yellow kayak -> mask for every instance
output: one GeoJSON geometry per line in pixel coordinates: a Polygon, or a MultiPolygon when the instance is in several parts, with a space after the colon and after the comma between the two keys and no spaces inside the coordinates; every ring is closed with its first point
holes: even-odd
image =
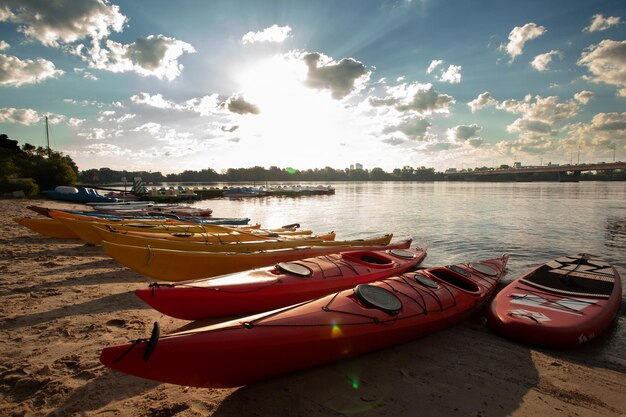
{"type": "MultiPolygon", "coordinates": [[[[114,224],[81,220],[59,217],[60,222],[66,226],[87,243],[100,246],[102,239],[101,235],[94,229],[99,228],[107,228],[119,231],[141,234],[149,237],[173,240],[210,242],[236,242],[253,241],[277,239],[295,239],[306,240],[311,239],[316,240],[321,239],[315,235],[311,234],[297,235],[282,235],[283,232],[275,233],[269,231],[253,230],[241,230],[225,228],[219,229],[218,227],[215,232],[201,233],[193,233],[189,232],[184,228],[173,229],[169,232],[163,229],[148,227],[150,228],[132,226],[127,224],[114,224]]],[[[324,235],[325,240],[334,240],[334,234],[329,235],[324,235]]]]}
{"type": "Polygon", "coordinates": [[[272,265],[277,263],[318,256],[350,250],[369,250],[374,249],[409,248],[412,240],[403,241],[389,246],[392,235],[388,234],[380,237],[348,241],[344,241],[344,245],[331,247],[313,246],[301,246],[293,248],[250,252],[219,252],[185,251],[125,245],[102,241],[102,245],[106,253],[118,262],[142,274],[158,280],[175,281],[217,276],[272,265]]]}
{"type": "Polygon", "coordinates": [[[104,229],[135,236],[157,239],[164,239],[173,241],[192,242],[202,242],[206,243],[213,242],[242,242],[264,240],[318,240],[331,241],[335,239],[335,233],[331,232],[324,234],[308,234],[300,235],[288,233],[275,233],[270,231],[253,233],[246,231],[234,231],[230,233],[199,233],[177,232],[165,233],[161,231],[155,232],[149,229],[145,231],[133,229],[128,227],[122,228],[99,225],[93,225],[100,229],[104,229]]]}
{"type": "Polygon", "coordinates": [[[75,233],[62,223],[60,221],[48,218],[27,218],[12,218],[15,222],[30,229],[31,230],[45,236],[56,238],[70,239],[78,239],[79,237],[75,233]]]}
{"type": "Polygon", "coordinates": [[[99,227],[94,227],[95,231],[99,234],[102,240],[113,243],[136,246],[189,251],[228,252],[247,252],[263,250],[291,248],[304,245],[302,244],[328,247],[345,245],[345,241],[325,240],[321,238],[334,238],[335,234],[321,235],[316,239],[308,237],[304,243],[301,239],[277,238],[264,240],[235,242],[208,242],[204,240],[198,241],[186,239],[183,237],[164,234],[137,233],[99,227]]]}

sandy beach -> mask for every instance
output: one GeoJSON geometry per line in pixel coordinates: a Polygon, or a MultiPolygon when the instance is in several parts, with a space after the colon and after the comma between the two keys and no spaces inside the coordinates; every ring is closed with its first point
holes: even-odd
{"type": "MultiPolygon", "coordinates": [[[[80,207],[50,201],[0,200],[0,332],[0,415],[5,416],[297,416],[553,416],[626,416],[626,364],[622,356],[613,356],[604,349],[608,337],[601,337],[578,349],[562,350],[544,350],[518,344],[498,336],[486,327],[483,315],[479,313],[463,324],[403,345],[348,360],[294,373],[253,385],[232,389],[200,389],[153,382],[114,372],[100,364],[98,359],[102,347],[148,336],[153,322],[158,321],[165,335],[190,324],[185,321],[168,318],[148,307],[131,292],[152,281],[118,264],[106,256],[100,247],[86,245],[80,240],[47,238],[33,233],[12,221],[13,217],[38,216],[25,208],[29,203],[54,207],[80,207]]],[[[608,332],[624,332],[615,324],[608,332]]],[[[626,335],[613,335],[613,339],[626,340],[626,335]]],[[[625,320],[623,306],[619,320],[625,320]]]]}

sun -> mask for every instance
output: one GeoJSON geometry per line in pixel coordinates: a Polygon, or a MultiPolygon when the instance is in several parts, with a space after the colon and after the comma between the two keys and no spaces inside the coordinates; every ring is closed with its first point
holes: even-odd
{"type": "Polygon", "coordinates": [[[283,153],[282,163],[286,166],[324,166],[328,159],[327,150],[336,146],[345,127],[344,109],[340,102],[331,98],[329,92],[313,89],[306,85],[307,67],[294,53],[274,56],[255,62],[239,74],[237,78],[240,88],[240,93],[246,100],[259,108],[259,114],[242,116],[239,121],[240,128],[238,132],[250,151],[260,155],[272,153],[271,160],[282,159],[276,155],[283,153]]]}

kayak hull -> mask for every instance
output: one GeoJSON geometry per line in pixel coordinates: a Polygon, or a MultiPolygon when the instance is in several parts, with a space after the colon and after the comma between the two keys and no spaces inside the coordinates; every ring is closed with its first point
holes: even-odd
{"type": "Polygon", "coordinates": [[[135,294],[153,308],[164,314],[181,319],[192,320],[253,313],[275,309],[322,296],[326,294],[400,274],[421,263],[427,253],[421,248],[412,249],[373,251],[352,251],[299,260],[292,263],[237,273],[220,277],[180,282],[176,284],[162,284],[154,283],[150,287],[136,290],[135,294]],[[296,271],[288,270],[295,266],[296,271]]]}
{"type": "Polygon", "coordinates": [[[298,240],[302,241],[311,240],[334,240],[335,234],[315,235],[309,234],[293,235],[288,234],[294,232],[281,232],[275,233],[263,230],[249,229],[235,229],[217,225],[203,225],[204,233],[190,232],[188,230],[197,230],[195,225],[139,223],[131,221],[127,223],[111,223],[103,221],[86,220],[63,217],[59,217],[59,221],[86,242],[95,245],[101,245],[102,237],[96,228],[104,228],[120,232],[125,232],[141,236],[178,241],[221,242],[240,242],[266,240],[274,238],[298,240]]]}
{"type": "MultiPolygon", "coordinates": [[[[294,248],[240,253],[236,252],[220,252],[184,251],[123,245],[102,241],[102,245],[106,254],[118,262],[142,274],[158,280],[171,281],[180,281],[192,279],[213,277],[246,270],[274,265],[279,262],[286,262],[350,250],[370,249],[377,245],[388,245],[392,235],[386,235],[380,237],[362,240],[344,241],[345,245],[328,247],[319,246],[301,246],[294,248]]],[[[380,249],[409,248],[411,241],[407,240],[392,245],[376,247],[380,249]]],[[[308,245],[307,241],[301,244],[308,245]]]]}
{"type": "Polygon", "coordinates": [[[565,348],[578,346],[596,337],[606,329],[619,311],[622,293],[620,276],[616,269],[598,257],[586,254],[580,254],[556,259],[538,267],[508,285],[493,300],[488,311],[488,323],[497,332],[517,341],[533,345],[554,348],[565,348]]]}
{"type": "Polygon", "coordinates": [[[459,323],[484,303],[493,292],[503,272],[507,257],[482,261],[498,274],[494,276],[484,276],[464,265],[458,266],[470,275],[465,277],[445,267],[433,268],[392,277],[285,308],[205,327],[160,337],[156,330],[150,339],[104,348],[99,359],[103,364],[118,371],[153,380],[189,386],[222,388],[245,385],[278,375],[396,345],[459,323]],[[367,293],[383,294],[378,305],[369,305],[361,298],[367,293]],[[469,290],[447,283],[452,276],[459,282],[469,290]],[[416,275],[424,282],[434,283],[434,288],[417,282],[416,275]]]}
{"type": "Polygon", "coordinates": [[[17,223],[35,232],[48,237],[67,239],[78,239],[79,237],[71,230],[63,224],[60,221],[48,218],[37,219],[25,217],[27,218],[14,218],[13,220],[17,223]]]}
{"type": "Polygon", "coordinates": [[[319,246],[345,246],[344,241],[314,239],[314,238],[307,239],[305,243],[300,239],[286,239],[282,237],[263,240],[240,242],[213,242],[189,240],[179,237],[169,238],[170,234],[155,234],[119,231],[97,227],[94,230],[100,235],[101,240],[113,243],[125,245],[187,251],[228,252],[247,252],[267,250],[293,248],[304,244],[319,246]]]}

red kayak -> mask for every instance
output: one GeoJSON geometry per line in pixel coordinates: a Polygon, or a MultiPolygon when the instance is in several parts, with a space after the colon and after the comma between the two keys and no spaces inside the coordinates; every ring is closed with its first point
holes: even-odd
{"type": "Polygon", "coordinates": [[[491,304],[488,315],[488,321],[491,327],[500,333],[515,340],[531,344],[548,347],[572,347],[583,343],[595,337],[607,328],[619,310],[622,294],[620,276],[615,268],[600,258],[586,253],[559,258],[542,265],[511,283],[497,295],[491,304]]]}
{"type": "Polygon", "coordinates": [[[431,268],[404,274],[339,292],[288,307],[209,326],[159,337],[159,326],[155,323],[151,338],[103,349],[100,359],[104,365],[125,373],[153,380],[195,387],[227,387],[240,386],[281,374],[357,355],[402,343],[459,323],[484,303],[493,292],[503,273],[508,257],[503,257],[473,263],[431,268]]]}
{"type": "Polygon", "coordinates": [[[282,262],[273,267],[258,269],[211,278],[185,281],[174,284],[151,284],[149,288],[136,290],[135,294],[155,309],[167,315],[180,319],[191,320],[240,314],[247,314],[271,310],[319,297],[327,294],[403,273],[422,262],[426,255],[424,248],[410,249],[372,250],[352,251],[310,258],[292,262],[282,262]]]}

